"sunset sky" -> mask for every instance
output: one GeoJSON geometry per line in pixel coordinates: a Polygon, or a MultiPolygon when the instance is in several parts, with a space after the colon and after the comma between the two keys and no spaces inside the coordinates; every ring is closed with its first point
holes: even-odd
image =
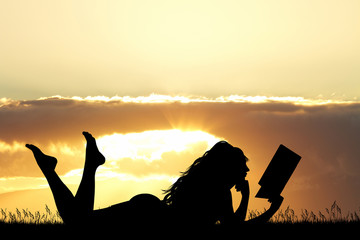
{"type": "MultiPolygon", "coordinates": [[[[266,1],[141,1],[46,1],[0,0],[0,208],[43,208],[45,203],[54,208],[51,193],[31,153],[24,145],[31,142],[58,159],[57,173],[75,194],[84,162],[85,142],[81,134],[83,130],[91,132],[98,140],[99,147],[107,159],[106,164],[100,168],[97,175],[95,209],[127,200],[137,193],[148,192],[162,197],[161,189],[165,189],[198,157],[220,140],[224,139],[241,148],[250,160],[248,177],[251,189],[250,210],[268,208],[266,200],[253,198],[259,188],[258,181],[279,145],[283,144],[303,157],[284,191],[284,207],[289,205],[300,213],[300,209],[323,210],[335,201],[346,211],[353,211],[360,207],[360,5],[358,0],[266,1]]],[[[241,195],[234,192],[235,207],[241,195]]]]}

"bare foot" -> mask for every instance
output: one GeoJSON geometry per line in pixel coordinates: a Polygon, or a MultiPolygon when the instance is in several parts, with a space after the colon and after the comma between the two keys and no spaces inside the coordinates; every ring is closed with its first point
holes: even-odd
{"type": "Polygon", "coordinates": [[[95,138],[89,133],[84,131],[83,134],[86,140],[87,140],[86,151],[86,157],[85,164],[90,164],[88,165],[96,168],[101,165],[105,163],[105,158],[100,152],[98,149],[95,138]]]}
{"type": "Polygon", "coordinates": [[[30,149],[33,153],[37,163],[44,174],[49,171],[54,171],[57,163],[57,159],[54,157],[46,155],[37,147],[31,144],[26,144],[25,146],[30,149]]]}

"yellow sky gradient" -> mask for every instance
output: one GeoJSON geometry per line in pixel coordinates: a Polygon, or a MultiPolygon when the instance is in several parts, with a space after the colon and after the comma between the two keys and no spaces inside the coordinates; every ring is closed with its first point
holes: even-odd
{"type": "Polygon", "coordinates": [[[56,95],[69,96],[109,96],[120,95],[140,96],[152,93],[209,96],[214,97],[233,94],[279,96],[300,96],[312,98],[322,95],[326,98],[347,99],[359,98],[360,55],[360,3],[356,0],[323,0],[301,1],[286,0],[268,1],[261,0],[249,1],[189,1],[145,0],[127,1],[33,1],[16,0],[0,2],[0,54],[0,96],[16,99],[34,99],[56,95]]]}

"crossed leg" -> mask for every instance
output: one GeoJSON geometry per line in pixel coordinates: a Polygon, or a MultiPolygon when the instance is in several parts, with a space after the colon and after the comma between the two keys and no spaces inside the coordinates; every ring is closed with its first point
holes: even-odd
{"type": "Polygon", "coordinates": [[[95,174],[97,167],[101,165],[105,162],[105,158],[98,150],[95,139],[89,132],[82,132],[87,141],[86,150],[86,154],[84,170],[81,182],[75,197],[59,177],[55,171],[57,160],[56,158],[46,155],[37,147],[30,144],[26,144],[26,147],[30,149],[33,153],[36,161],[48,182],[60,215],[65,223],[74,223],[85,220],[92,213],[94,204],[95,182],[95,174]]]}

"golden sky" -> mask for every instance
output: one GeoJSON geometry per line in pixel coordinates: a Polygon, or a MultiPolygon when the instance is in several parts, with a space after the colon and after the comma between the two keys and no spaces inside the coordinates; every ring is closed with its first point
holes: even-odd
{"type": "MultiPolygon", "coordinates": [[[[56,156],[59,160],[57,171],[74,193],[79,183],[84,160],[84,140],[81,134],[83,130],[93,133],[108,160],[98,173],[95,207],[101,207],[127,200],[137,193],[149,192],[161,197],[161,189],[167,188],[174,179],[218,140],[224,139],[241,148],[249,158],[251,197],[255,195],[259,187],[257,183],[280,143],[284,144],[303,157],[293,176],[284,191],[284,206],[322,210],[336,200],[345,209],[353,210],[359,207],[359,157],[360,41],[360,4],[359,0],[251,1],[231,0],[211,1],[171,1],[167,0],[99,1],[92,0],[76,1],[6,0],[0,2],[0,208],[40,208],[54,200],[30,152],[24,147],[25,143],[38,144],[46,153],[56,156]]],[[[263,200],[253,198],[249,204],[251,209],[267,207],[263,200]]]]}
{"type": "Polygon", "coordinates": [[[118,95],[143,96],[151,93],[210,96],[215,97],[234,94],[277,96],[300,96],[313,98],[321,95],[327,98],[359,98],[360,58],[360,2],[356,0],[304,0],[249,1],[235,0],[196,0],[170,1],[166,0],[102,1],[88,0],[82,1],[12,0],[0,2],[0,79],[1,83],[0,96],[18,99],[33,99],[55,95],[70,96],[111,96],[118,95]]]}

